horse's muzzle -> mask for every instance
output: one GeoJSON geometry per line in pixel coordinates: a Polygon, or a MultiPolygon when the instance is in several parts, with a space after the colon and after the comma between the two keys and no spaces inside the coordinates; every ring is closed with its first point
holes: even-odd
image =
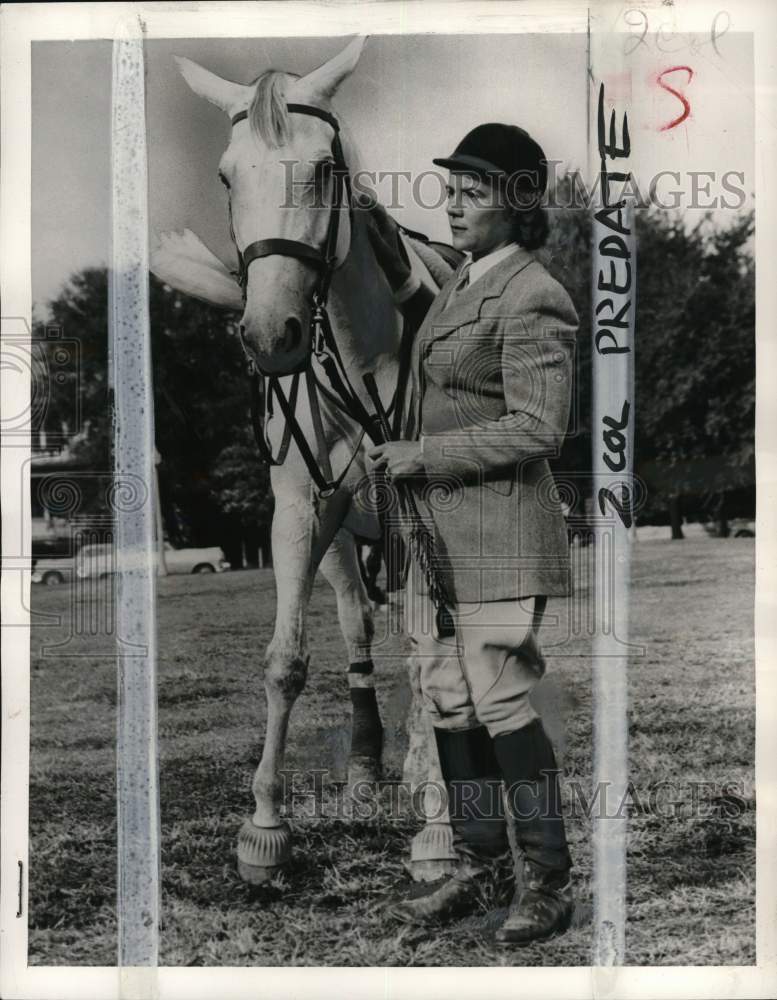
{"type": "MultiPolygon", "coordinates": [[[[297,316],[290,316],[285,320],[283,332],[280,338],[275,339],[270,350],[263,349],[257,346],[254,338],[246,335],[245,327],[241,326],[241,338],[254,363],[262,374],[279,376],[290,375],[305,369],[309,361],[311,352],[310,336],[308,335],[306,344],[302,323],[297,316]]],[[[264,344],[268,338],[261,337],[264,344]]]]}

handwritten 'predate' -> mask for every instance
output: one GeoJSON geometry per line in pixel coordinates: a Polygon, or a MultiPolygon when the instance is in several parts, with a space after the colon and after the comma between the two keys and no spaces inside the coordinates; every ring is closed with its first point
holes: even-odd
{"type": "MultiPolygon", "coordinates": [[[[607,230],[598,240],[597,249],[598,272],[595,287],[596,298],[594,343],[597,354],[602,357],[629,355],[633,349],[628,339],[633,309],[634,266],[632,230],[624,199],[612,201],[610,185],[616,182],[623,184],[631,179],[631,173],[609,168],[608,162],[629,158],[631,147],[627,115],[624,111],[620,140],[617,135],[615,109],[611,113],[608,127],[605,117],[605,88],[603,83],[599,88],[598,107],[598,148],[600,160],[600,189],[602,193],[602,207],[595,215],[598,231],[607,230]]],[[[629,425],[633,403],[627,398],[622,400],[619,414],[603,414],[600,432],[604,448],[602,459],[607,468],[616,474],[629,471],[627,448],[631,437],[629,425]]],[[[603,515],[608,505],[617,513],[623,525],[629,529],[633,520],[631,488],[628,482],[616,482],[598,490],[597,501],[603,515]]]]}

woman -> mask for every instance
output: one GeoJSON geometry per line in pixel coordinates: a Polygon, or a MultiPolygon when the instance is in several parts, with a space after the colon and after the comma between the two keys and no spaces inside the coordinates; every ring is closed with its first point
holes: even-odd
{"type": "Polygon", "coordinates": [[[417,570],[411,572],[406,595],[406,627],[420,663],[421,690],[432,720],[447,792],[458,864],[453,876],[421,887],[415,897],[391,904],[390,914],[404,922],[437,923],[474,911],[499,859],[506,857],[508,823],[523,856],[523,876],[497,940],[523,944],[565,930],[573,912],[570,876],[571,861],[565,836],[554,751],[528,695],[546,669],[536,635],[548,597],[570,594],[567,539],[563,514],[555,499],[548,459],[558,453],[568,424],[577,316],[568,295],[531,252],[544,242],[548,224],[539,203],[547,182],[547,164],[542,149],[523,129],[503,124],[484,124],[471,131],[448,158],[433,161],[450,171],[447,208],[454,248],[467,252],[464,262],[432,302],[414,284],[398,246],[395,227],[388,217],[374,212],[373,245],[408,316],[426,314],[414,344],[411,401],[406,439],[377,446],[369,452],[371,461],[391,478],[409,477],[419,501],[426,497],[435,532],[437,566],[451,601],[457,636],[448,640],[435,638],[427,593],[417,570]],[[446,503],[434,506],[435,484],[445,489],[446,503]],[[503,780],[507,790],[505,811],[496,790],[503,780]]]}

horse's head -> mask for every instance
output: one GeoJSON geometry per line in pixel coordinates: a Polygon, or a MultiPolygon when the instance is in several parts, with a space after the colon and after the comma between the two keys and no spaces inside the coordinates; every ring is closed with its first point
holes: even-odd
{"type": "Polygon", "coordinates": [[[334,92],[356,66],[365,39],[357,38],[331,60],[303,78],[270,69],[250,85],[240,85],[222,79],[187,59],[177,58],[182,73],[192,90],[224,110],[232,119],[246,112],[232,127],[230,141],[219,163],[219,175],[228,190],[234,239],[245,266],[244,309],[241,326],[246,347],[265,373],[284,374],[297,369],[306,361],[310,351],[309,333],[313,295],[322,267],[312,256],[296,256],[301,244],[324,253],[333,210],[340,214],[335,257],[341,262],[348,253],[350,230],[348,206],[332,209],[336,180],[333,175],[335,130],[326,120],[307,114],[289,112],[286,104],[302,104],[329,112],[334,92]],[[252,247],[262,240],[288,240],[296,245],[287,255],[280,245],[252,247]]]}

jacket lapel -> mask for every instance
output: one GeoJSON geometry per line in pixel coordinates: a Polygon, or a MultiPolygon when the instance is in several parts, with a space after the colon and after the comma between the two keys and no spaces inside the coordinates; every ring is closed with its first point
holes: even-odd
{"type": "Polygon", "coordinates": [[[424,357],[432,343],[448,336],[459,327],[478,321],[483,303],[487,300],[501,296],[508,282],[536,258],[532,252],[520,247],[515,252],[493,267],[482,277],[452,297],[453,290],[462,270],[461,265],[441,289],[430,309],[413,344],[412,360],[415,388],[412,409],[412,430],[416,438],[420,432],[421,406],[423,391],[423,367],[424,357]]]}
{"type": "Polygon", "coordinates": [[[484,276],[454,295],[453,289],[460,275],[461,267],[441,290],[422,328],[422,352],[432,342],[447,336],[460,327],[477,321],[483,304],[487,299],[501,297],[507,282],[536,258],[531,252],[519,247],[516,251],[490,269],[484,276]]]}

